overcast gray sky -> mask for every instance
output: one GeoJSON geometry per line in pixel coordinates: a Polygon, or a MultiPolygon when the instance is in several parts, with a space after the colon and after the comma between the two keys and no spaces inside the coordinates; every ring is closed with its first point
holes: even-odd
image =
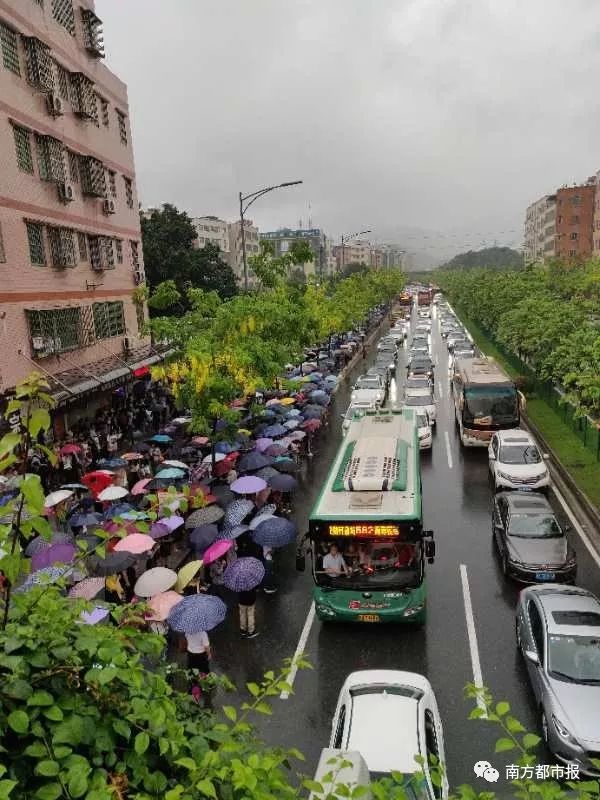
{"type": "Polygon", "coordinates": [[[140,199],[145,206],[171,202],[192,215],[215,214],[232,220],[237,214],[237,194],[286,180],[302,179],[305,185],[267,195],[253,206],[253,217],[262,230],[308,222],[310,204],[312,222],[333,236],[371,227],[373,239],[395,241],[436,258],[483,244],[521,244],[525,205],[562,184],[584,179],[600,168],[598,83],[600,74],[600,3],[596,0],[248,0],[97,0],[97,13],[104,21],[107,63],[128,85],[140,199]]]}

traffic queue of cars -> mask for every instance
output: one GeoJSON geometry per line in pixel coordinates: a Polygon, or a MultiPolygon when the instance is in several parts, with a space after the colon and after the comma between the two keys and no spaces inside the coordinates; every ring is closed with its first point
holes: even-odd
{"type": "MultiPolygon", "coordinates": [[[[519,596],[516,612],[516,646],[524,659],[539,716],[540,729],[547,747],[558,760],[566,764],[576,764],[582,774],[599,776],[600,770],[593,760],[600,760],[600,599],[585,589],[573,586],[577,573],[576,553],[567,535],[571,528],[561,524],[547,497],[551,484],[546,455],[542,453],[534,437],[521,427],[494,431],[488,447],[488,471],[493,492],[492,507],[492,534],[504,576],[525,585],[519,596]]],[[[470,338],[449,308],[440,301],[438,308],[439,331],[448,346],[451,372],[457,360],[477,357],[470,338]]]]}

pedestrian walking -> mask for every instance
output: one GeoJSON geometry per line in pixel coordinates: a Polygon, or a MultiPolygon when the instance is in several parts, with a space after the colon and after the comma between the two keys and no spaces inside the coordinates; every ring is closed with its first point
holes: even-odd
{"type": "Polygon", "coordinates": [[[256,588],[246,591],[238,592],[238,604],[240,624],[240,633],[242,638],[251,639],[257,637],[260,633],[256,630],[255,623],[255,608],[257,595],[256,588]]]}
{"type": "Polygon", "coordinates": [[[209,638],[206,632],[202,631],[198,633],[189,633],[185,635],[188,658],[188,669],[196,669],[202,674],[206,675],[210,673],[210,666],[211,650],[209,638]]]}
{"type": "Polygon", "coordinates": [[[265,577],[263,583],[263,589],[266,594],[273,594],[277,592],[278,588],[276,584],[274,576],[273,555],[273,550],[268,547],[263,547],[263,562],[265,569],[265,577]]]}

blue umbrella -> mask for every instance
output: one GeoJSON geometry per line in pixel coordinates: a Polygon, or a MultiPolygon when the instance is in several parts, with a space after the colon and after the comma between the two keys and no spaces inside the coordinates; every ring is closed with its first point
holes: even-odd
{"type": "Polygon", "coordinates": [[[150,441],[152,441],[158,443],[169,443],[173,441],[171,437],[167,435],[163,434],[157,434],[152,437],[151,437],[150,441]]]}
{"type": "Polygon", "coordinates": [[[289,419],[284,423],[284,427],[288,430],[293,430],[296,428],[300,425],[300,421],[297,419],[289,419]]]}
{"type": "Polygon", "coordinates": [[[131,511],[127,511],[121,514],[121,518],[128,520],[142,520],[149,519],[150,515],[143,511],[139,511],[133,510],[131,511]]]}
{"type": "Polygon", "coordinates": [[[94,512],[89,512],[85,513],[77,513],[70,517],[69,524],[73,527],[93,526],[101,524],[103,518],[101,514],[94,512]]]}
{"type": "Polygon", "coordinates": [[[217,538],[219,532],[216,524],[203,524],[192,530],[189,536],[190,541],[196,550],[203,551],[209,547],[217,538]]]}
{"type": "Polygon", "coordinates": [[[214,450],[218,453],[222,453],[226,455],[230,453],[235,451],[236,448],[228,442],[222,441],[224,442],[217,442],[214,446],[214,450]]]}
{"type": "Polygon", "coordinates": [[[273,438],[284,435],[289,431],[284,426],[280,424],[274,424],[276,425],[269,426],[264,432],[265,437],[269,438],[273,438]]]}
{"type": "Polygon", "coordinates": [[[101,459],[98,462],[98,466],[102,468],[106,468],[110,469],[115,468],[127,466],[128,462],[126,460],[116,457],[115,458],[101,459]]]}
{"type": "Polygon", "coordinates": [[[330,404],[331,398],[325,393],[317,395],[319,396],[313,398],[314,402],[319,405],[325,407],[330,404]]]}
{"type": "Polygon", "coordinates": [[[168,468],[160,470],[155,476],[156,479],[164,480],[169,479],[180,479],[184,477],[186,473],[182,470],[177,468],[169,467],[168,468]]]}
{"type": "Polygon", "coordinates": [[[252,534],[252,538],[257,544],[268,547],[275,548],[286,546],[295,540],[297,535],[297,529],[294,523],[285,518],[279,517],[273,517],[264,521],[256,528],[252,534]]]}
{"type": "Polygon", "coordinates": [[[235,592],[242,592],[249,591],[257,587],[262,581],[265,575],[265,567],[259,559],[252,557],[241,557],[226,568],[223,574],[223,584],[229,589],[235,592]]]}
{"type": "Polygon", "coordinates": [[[216,596],[201,594],[195,594],[184,598],[173,607],[167,619],[169,626],[175,631],[186,634],[193,634],[211,630],[225,620],[227,609],[225,603],[216,596]]]}
{"type": "Polygon", "coordinates": [[[324,408],[320,407],[319,411],[313,408],[307,408],[302,415],[305,420],[314,419],[318,419],[320,420],[324,412],[324,408]]]}
{"type": "Polygon", "coordinates": [[[256,451],[253,451],[246,454],[240,458],[237,464],[237,469],[238,473],[251,471],[263,468],[272,464],[272,458],[263,455],[263,454],[256,451]]]}
{"type": "Polygon", "coordinates": [[[296,418],[301,416],[301,412],[299,409],[293,408],[287,412],[286,416],[289,420],[290,419],[296,418]]]}
{"type": "Polygon", "coordinates": [[[125,513],[133,510],[133,508],[130,504],[126,503],[117,503],[112,505],[104,512],[103,516],[105,521],[110,520],[125,513]]]}

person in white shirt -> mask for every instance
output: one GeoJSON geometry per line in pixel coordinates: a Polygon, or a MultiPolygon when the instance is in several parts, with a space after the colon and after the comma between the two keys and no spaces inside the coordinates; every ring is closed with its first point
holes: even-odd
{"type": "Polygon", "coordinates": [[[188,668],[193,669],[198,669],[200,673],[206,674],[210,673],[210,663],[211,651],[209,638],[206,632],[202,631],[194,634],[186,634],[188,658],[188,668]]]}
{"type": "Polygon", "coordinates": [[[333,576],[338,576],[342,574],[349,575],[349,570],[336,544],[332,543],[330,546],[329,553],[323,557],[323,568],[326,573],[333,576]]]}

